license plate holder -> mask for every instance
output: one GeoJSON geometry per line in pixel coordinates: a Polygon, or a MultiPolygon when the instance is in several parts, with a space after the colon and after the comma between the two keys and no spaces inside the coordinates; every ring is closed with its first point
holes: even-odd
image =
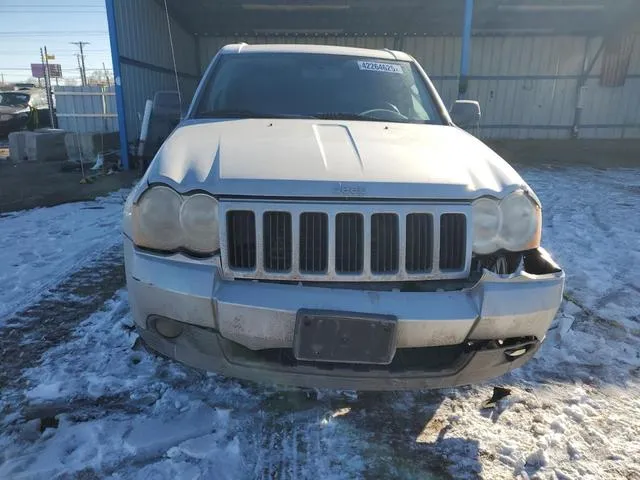
{"type": "Polygon", "coordinates": [[[396,350],[397,336],[397,317],[390,315],[384,315],[322,310],[301,309],[297,313],[294,337],[293,354],[299,360],[325,362],[371,364],[380,364],[385,365],[391,363],[396,350]]]}

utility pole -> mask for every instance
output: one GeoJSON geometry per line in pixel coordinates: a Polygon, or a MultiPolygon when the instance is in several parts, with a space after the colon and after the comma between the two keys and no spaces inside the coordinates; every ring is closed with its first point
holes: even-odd
{"type": "Polygon", "coordinates": [[[81,81],[81,85],[83,86],[85,85],[85,81],[83,73],[83,71],[81,63],[81,56],[80,54],[76,54],[77,61],[78,65],[78,69],[80,73],[81,81]]]}
{"type": "Polygon", "coordinates": [[[52,128],[56,128],[54,116],[54,107],[52,94],[51,90],[52,90],[50,79],[49,65],[48,62],[46,45],[44,49],[40,49],[42,65],[44,70],[45,88],[49,110],[50,124],[52,128]]]}
{"type": "Polygon", "coordinates": [[[79,56],[79,63],[80,73],[82,81],[82,85],[85,86],[87,85],[87,80],[85,64],[85,57],[83,47],[90,44],[89,42],[79,41],[77,42],[70,42],[70,44],[77,45],[79,48],[80,53],[79,56]]]}
{"type": "Polygon", "coordinates": [[[106,66],[104,62],[102,64],[105,76],[105,80],[106,80],[107,87],[109,87],[111,86],[108,72],[106,68],[106,66]]]}

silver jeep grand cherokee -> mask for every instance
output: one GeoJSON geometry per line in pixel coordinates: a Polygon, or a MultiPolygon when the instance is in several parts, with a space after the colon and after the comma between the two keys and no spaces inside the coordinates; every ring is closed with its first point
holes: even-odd
{"type": "MultiPolygon", "coordinates": [[[[194,367],[252,380],[312,387],[372,390],[410,389],[459,385],[498,376],[525,363],[538,350],[561,302],[565,274],[541,247],[541,206],[533,191],[503,159],[474,137],[455,126],[428,77],[413,58],[402,52],[305,45],[239,45],[225,46],[213,59],[196,93],[186,118],[165,142],[127,202],[124,215],[125,257],[130,303],[140,335],[153,350],[194,367]]],[[[477,102],[456,102],[451,113],[458,124],[479,119],[477,102]]]]}

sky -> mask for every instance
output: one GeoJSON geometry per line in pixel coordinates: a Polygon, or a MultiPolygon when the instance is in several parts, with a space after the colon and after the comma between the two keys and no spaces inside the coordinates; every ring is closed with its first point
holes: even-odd
{"type": "Polygon", "coordinates": [[[49,53],[57,57],[49,63],[61,63],[63,78],[80,79],[76,55],[78,47],[69,43],[78,41],[91,42],[85,47],[85,63],[88,76],[95,70],[102,69],[103,61],[108,71],[112,69],[106,13],[104,0],[0,0],[0,81],[10,82],[23,81],[31,77],[30,64],[40,62],[40,48],[46,46],[49,53]]]}

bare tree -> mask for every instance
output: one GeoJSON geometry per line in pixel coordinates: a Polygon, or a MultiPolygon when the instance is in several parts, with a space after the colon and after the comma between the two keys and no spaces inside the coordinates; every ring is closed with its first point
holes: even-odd
{"type": "Polygon", "coordinates": [[[101,86],[113,85],[113,77],[111,73],[106,72],[103,70],[95,70],[88,75],[87,76],[87,81],[88,85],[103,85],[101,86]]]}
{"type": "Polygon", "coordinates": [[[78,78],[63,78],[61,84],[67,86],[77,86],[81,85],[81,80],[78,78]]]}

